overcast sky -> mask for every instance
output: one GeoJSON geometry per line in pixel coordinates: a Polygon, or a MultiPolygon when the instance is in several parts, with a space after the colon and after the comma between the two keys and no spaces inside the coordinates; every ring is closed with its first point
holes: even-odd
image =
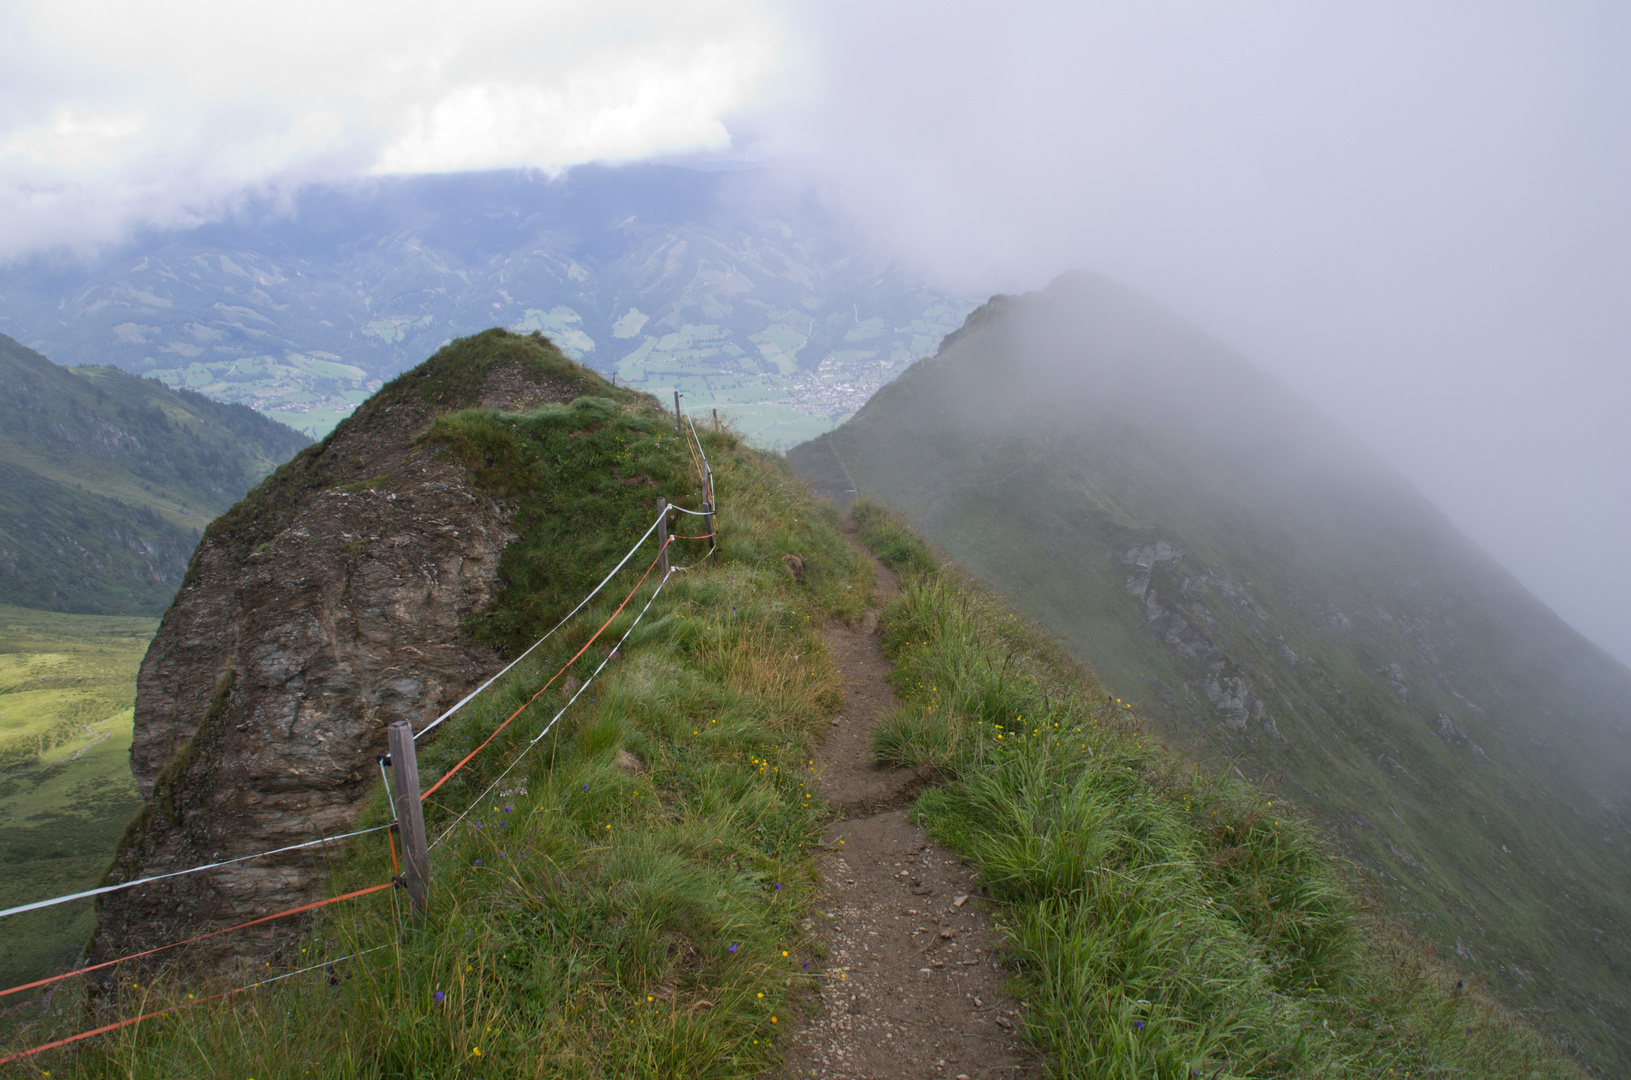
{"type": "Polygon", "coordinates": [[[1097,270],[1139,287],[1277,373],[1384,453],[1471,535],[1588,636],[1631,663],[1631,6],[1623,3],[1119,3],[773,3],[750,0],[598,0],[594,3],[289,2],[275,5],[0,0],[0,257],[54,246],[95,245],[142,223],[185,223],[225,212],[241,194],[366,174],[621,161],[696,153],[766,159],[823,188],[868,230],[941,283],[974,294],[1035,288],[1072,265],[1097,270]]]}

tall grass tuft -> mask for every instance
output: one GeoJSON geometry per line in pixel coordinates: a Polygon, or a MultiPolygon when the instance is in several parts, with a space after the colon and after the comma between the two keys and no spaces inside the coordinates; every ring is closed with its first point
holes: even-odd
{"type": "Polygon", "coordinates": [[[863,497],[852,505],[850,514],[857,527],[859,539],[887,566],[899,572],[930,572],[939,568],[940,561],[926,541],[908,527],[886,508],[863,497]]]}
{"type": "Polygon", "coordinates": [[[934,836],[975,864],[1004,933],[1017,993],[1029,1003],[1026,1035],[1047,1049],[1056,1075],[1116,1078],[1504,1076],[1582,1076],[1564,1051],[1434,962],[1420,943],[1384,925],[1358,898],[1352,872],[1312,826],[1276,795],[1179,758],[1147,737],[1128,705],[1100,691],[1090,674],[956,571],[912,556],[909,529],[886,509],[867,505],[860,533],[904,568],[902,591],[884,615],[884,639],[902,704],[874,731],[873,754],[882,764],[935,765],[947,783],[920,795],[914,809],[934,836]]]}

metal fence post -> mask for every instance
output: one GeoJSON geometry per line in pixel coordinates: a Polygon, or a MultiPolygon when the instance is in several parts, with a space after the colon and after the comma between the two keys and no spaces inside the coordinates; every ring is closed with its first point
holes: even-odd
{"type": "Polygon", "coordinates": [[[665,498],[659,496],[657,500],[658,512],[658,520],[659,566],[662,577],[666,578],[669,573],[668,538],[668,505],[665,498]]]}
{"type": "Polygon", "coordinates": [[[422,916],[429,910],[429,889],[428,849],[420,796],[420,788],[412,729],[407,721],[397,721],[388,726],[388,744],[394,784],[395,816],[403,843],[405,868],[404,881],[416,913],[422,916]]]}

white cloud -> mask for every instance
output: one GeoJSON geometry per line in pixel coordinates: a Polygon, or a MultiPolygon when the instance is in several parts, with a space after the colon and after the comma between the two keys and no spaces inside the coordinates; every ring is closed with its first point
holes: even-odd
{"type": "Polygon", "coordinates": [[[60,106],[46,122],[15,131],[0,144],[0,162],[12,156],[35,166],[77,169],[103,165],[118,156],[147,125],[149,116],[142,110],[96,115],[84,115],[67,106],[60,106]]]}
{"type": "Polygon", "coordinates": [[[735,41],[688,50],[661,49],[614,56],[597,56],[544,86],[533,82],[483,83],[456,86],[429,107],[410,111],[401,134],[386,147],[374,169],[379,172],[420,172],[524,166],[556,168],[587,160],[628,160],[661,153],[726,147],[730,138],[720,117],[741,104],[765,72],[771,52],[758,41],[735,41]]]}
{"type": "Polygon", "coordinates": [[[218,214],[247,191],[371,173],[426,172],[520,166],[557,170],[575,163],[717,149],[729,142],[723,117],[744,104],[775,70],[785,47],[781,26],[762,0],[556,0],[542,3],[499,0],[471,3],[302,0],[256,5],[164,0],[136,5],[108,0],[21,0],[0,16],[0,258],[46,247],[96,245],[141,224],[181,224],[218,214]]]}

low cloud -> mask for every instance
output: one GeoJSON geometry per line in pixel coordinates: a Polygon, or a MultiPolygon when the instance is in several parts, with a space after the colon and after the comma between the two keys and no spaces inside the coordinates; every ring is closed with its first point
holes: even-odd
{"type": "Polygon", "coordinates": [[[140,226],[184,225],[226,213],[248,192],[264,195],[311,181],[337,181],[368,174],[526,167],[554,171],[584,161],[617,161],[725,147],[730,139],[722,119],[764,84],[784,46],[780,22],[753,0],[709,0],[442,4],[416,0],[336,4],[302,0],[276,5],[208,5],[182,0],[133,5],[97,0],[38,0],[15,5],[0,17],[0,60],[11,72],[0,80],[0,259],[49,248],[95,247],[140,226]]]}
{"type": "Polygon", "coordinates": [[[1294,3],[872,4],[835,0],[798,9],[792,34],[806,52],[814,92],[751,118],[776,151],[929,275],[971,293],[1035,289],[1071,266],[1100,271],[1134,286],[1195,321],[1294,386],[1392,460],[1464,529],[1579,628],[1631,663],[1631,583],[1614,570],[1631,546],[1631,307],[1631,64],[1631,8],[1602,2],[1313,5],[1294,3]]]}

